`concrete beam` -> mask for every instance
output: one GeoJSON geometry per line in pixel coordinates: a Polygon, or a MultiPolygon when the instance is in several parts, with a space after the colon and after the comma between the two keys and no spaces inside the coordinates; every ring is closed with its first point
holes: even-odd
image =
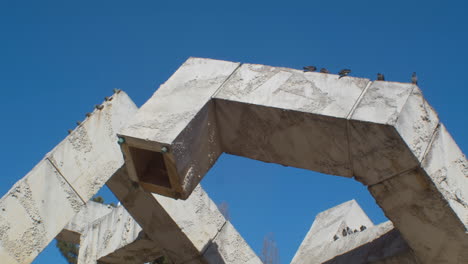
{"type": "Polygon", "coordinates": [[[113,173],[124,163],[117,141],[116,133],[133,116],[137,108],[125,93],[121,92],[112,96],[112,100],[103,103],[104,108],[100,110],[96,109],[88,118],[39,162],[25,177],[16,183],[0,201],[0,258],[3,263],[18,263],[22,264],[31,263],[34,259],[52,240],[85,204],[102,186],[113,173]]]}
{"type": "Polygon", "coordinates": [[[268,66],[225,62],[206,59],[190,58],[155,94],[142,108],[135,119],[120,135],[127,141],[122,147],[133,167],[129,166],[131,175],[141,174],[140,182],[151,183],[152,187],[145,189],[167,196],[186,199],[221,153],[225,152],[267,162],[272,162],[347,177],[352,177],[368,186],[371,192],[421,260],[428,260],[427,255],[440,254],[437,260],[448,262],[454,259],[442,252],[448,252],[442,244],[425,247],[427,234],[456,233],[458,246],[450,248],[452,256],[462,259],[467,255],[462,248],[468,248],[467,225],[467,202],[466,187],[468,175],[466,158],[450,137],[439,131],[441,126],[435,112],[424,99],[419,88],[412,84],[378,81],[371,82],[367,79],[348,77],[340,78],[336,75],[302,71],[268,66]],[[404,176],[414,170],[425,172],[418,173],[429,188],[425,188],[424,195],[414,195],[415,200],[391,200],[397,189],[388,187],[390,183],[395,186],[405,184],[404,176]],[[414,204],[421,207],[426,213],[421,217],[412,213],[412,208],[401,206],[393,213],[396,204],[414,204]],[[454,225],[445,225],[439,216],[442,210],[454,225]],[[422,221],[433,223],[426,228],[416,224],[422,221]],[[427,197],[437,200],[437,203],[427,204],[427,197]],[[404,227],[415,224],[411,230],[404,227]],[[406,216],[402,221],[397,215],[406,216]]]}
{"type": "Polygon", "coordinates": [[[317,215],[309,231],[300,246],[291,263],[296,264],[331,263],[366,263],[385,260],[393,256],[396,260],[401,261],[398,257],[410,250],[398,231],[394,229],[393,224],[389,221],[385,223],[375,226],[357,203],[356,201],[352,200],[327,210],[317,215]]]}
{"type": "Polygon", "coordinates": [[[122,205],[112,210],[112,212],[101,218],[93,222],[87,224],[81,235],[78,259],[78,264],[87,264],[104,263],[121,264],[130,263],[139,264],[151,261],[163,255],[162,249],[155,243],[146,237],[138,224],[124,208],[122,205]]]}
{"type": "Polygon", "coordinates": [[[142,226],[149,238],[161,247],[165,255],[174,263],[233,263],[261,264],[261,262],[248,245],[229,222],[222,216],[217,207],[199,185],[187,200],[178,200],[147,192],[138,184],[130,179],[124,166],[111,178],[107,184],[132,216],[142,226]]]}
{"type": "Polygon", "coordinates": [[[67,242],[78,244],[80,243],[80,236],[88,225],[89,224],[106,215],[112,212],[113,208],[112,206],[90,201],[86,204],[71,220],[57,236],[56,239],[67,242]]]}
{"type": "Polygon", "coordinates": [[[214,106],[211,101],[212,96],[240,64],[238,63],[194,58],[190,58],[168,79],[140,109],[133,120],[118,134],[125,139],[126,144],[122,144],[122,149],[125,154],[129,175],[134,181],[138,181],[146,190],[171,197],[186,199],[197,185],[201,179],[200,175],[204,175],[213,164],[221,153],[217,136],[214,112],[214,106]],[[192,160],[193,156],[200,157],[197,161],[192,160]],[[167,151],[161,151],[164,146],[167,151]]]}

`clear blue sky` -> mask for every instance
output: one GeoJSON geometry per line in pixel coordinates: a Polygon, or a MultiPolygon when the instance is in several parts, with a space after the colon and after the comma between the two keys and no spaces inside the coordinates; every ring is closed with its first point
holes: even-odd
{"type": "MultiPolygon", "coordinates": [[[[380,71],[391,81],[409,81],[412,71],[419,73],[421,89],[464,152],[468,149],[467,86],[468,36],[467,1],[228,1],[148,1],[5,1],[0,2],[0,136],[2,140],[0,196],[4,195],[14,183],[22,177],[50,150],[67,135],[67,129],[75,128],[75,122],[79,120],[116,87],[125,90],[138,105],[143,104],[161,84],[190,56],[299,68],[305,65],[317,65],[335,72],[342,68],[351,68],[354,76],[373,78],[380,71]]],[[[216,202],[227,201],[230,205],[232,222],[256,252],[261,253],[263,235],[273,231],[279,248],[282,263],[289,263],[317,213],[354,197],[377,224],[386,218],[362,185],[351,180],[224,155],[201,183],[216,202]]],[[[40,255],[34,263],[65,263],[53,245],[40,255]]],[[[103,192],[108,200],[115,199],[107,192],[103,192]]]]}

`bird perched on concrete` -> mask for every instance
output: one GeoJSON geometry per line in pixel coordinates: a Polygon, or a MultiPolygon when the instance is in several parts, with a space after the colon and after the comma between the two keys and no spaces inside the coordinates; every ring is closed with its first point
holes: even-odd
{"type": "Polygon", "coordinates": [[[418,78],[415,72],[413,72],[411,80],[412,80],[412,83],[417,85],[418,83],[418,78]]]}
{"type": "Polygon", "coordinates": [[[343,237],[347,236],[347,232],[346,229],[343,229],[342,231],[342,235],[343,237]]]}
{"type": "Polygon", "coordinates": [[[377,73],[377,81],[385,81],[385,78],[383,74],[379,73],[377,73]]]}
{"type": "Polygon", "coordinates": [[[303,68],[304,72],[313,72],[317,70],[318,69],[314,66],[306,66],[304,67],[303,68]]]}
{"type": "Polygon", "coordinates": [[[73,131],[74,130],[68,129],[68,134],[71,134],[73,131]]]}
{"type": "Polygon", "coordinates": [[[335,241],[339,239],[338,235],[335,234],[333,238],[334,240],[335,241]]]}
{"type": "Polygon", "coordinates": [[[99,110],[101,110],[105,107],[102,105],[95,105],[95,108],[99,110]]]}
{"type": "Polygon", "coordinates": [[[79,127],[82,123],[81,121],[77,121],[76,123],[79,127]]]}
{"type": "Polygon", "coordinates": [[[86,113],[86,117],[89,117],[93,114],[90,113],[86,113]]]}
{"type": "Polygon", "coordinates": [[[329,71],[325,68],[321,68],[320,71],[320,73],[329,73],[329,71]]]}
{"type": "Polygon", "coordinates": [[[343,77],[348,76],[351,71],[350,69],[343,69],[338,73],[340,77],[339,78],[339,79],[343,77]]]}
{"type": "Polygon", "coordinates": [[[362,225],[360,227],[360,231],[362,231],[366,230],[366,226],[362,225]]]}

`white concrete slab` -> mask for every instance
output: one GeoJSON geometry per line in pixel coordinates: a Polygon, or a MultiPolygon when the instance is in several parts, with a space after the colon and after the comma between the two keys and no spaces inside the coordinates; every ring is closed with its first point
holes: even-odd
{"type": "Polygon", "coordinates": [[[14,260],[18,263],[30,263],[53,239],[67,223],[80,209],[84,204],[80,198],[48,160],[42,160],[22,179],[16,183],[4,197],[0,201],[0,244],[1,248],[0,252],[6,256],[2,259],[14,260]]]}
{"type": "Polygon", "coordinates": [[[426,154],[422,163],[422,167],[431,179],[440,194],[444,197],[448,204],[459,219],[460,223],[464,226],[465,230],[468,230],[468,163],[466,157],[448,132],[442,123],[437,129],[431,145],[426,154]]]}
{"type": "Polygon", "coordinates": [[[79,194],[84,201],[88,201],[103,185],[107,180],[117,169],[121,167],[124,161],[118,143],[116,134],[121,128],[125,124],[130,121],[136,112],[137,108],[130,98],[122,91],[112,96],[112,100],[103,103],[104,108],[101,110],[95,109],[91,117],[87,119],[49,153],[47,155],[53,164],[59,169],[61,173],[79,194]]]}
{"type": "Polygon", "coordinates": [[[399,175],[378,184],[369,187],[369,190],[376,200],[379,205],[383,208],[387,217],[391,219],[409,245],[422,263],[463,263],[468,257],[468,237],[466,234],[466,229],[449,205],[447,200],[441,195],[432,179],[421,169],[416,169],[399,175]]]}

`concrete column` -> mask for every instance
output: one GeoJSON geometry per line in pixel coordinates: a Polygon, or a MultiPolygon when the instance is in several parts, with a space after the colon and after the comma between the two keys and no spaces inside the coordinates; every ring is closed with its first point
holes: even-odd
{"type": "Polygon", "coordinates": [[[31,263],[34,259],[52,240],[85,204],[102,186],[115,171],[123,165],[123,159],[117,141],[116,132],[133,116],[137,109],[129,97],[125,93],[121,92],[113,95],[110,101],[104,102],[101,110],[97,109],[78,127],[49,153],[22,179],[16,183],[0,201],[0,258],[3,263],[18,263],[22,264],[31,263]]]}
{"type": "Polygon", "coordinates": [[[227,263],[233,263],[260,264],[261,262],[252,250],[235,229],[222,215],[214,203],[199,185],[187,200],[178,200],[147,192],[135,182],[129,178],[125,168],[122,168],[106,183],[133,217],[142,227],[151,240],[158,244],[173,263],[227,263]]]}
{"type": "Polygon", "coordinates": [[[146,237],[138,224],[124,208],[123,205],[113,209],[111,213],[93,222],[87,224],[81,235],[78,259],[78,264],[89,264],[98,262],[113,264],[125,264],[130,263],[139,264],[151,261],[163,255],[161,248],[155,243],[146,237]]]}

